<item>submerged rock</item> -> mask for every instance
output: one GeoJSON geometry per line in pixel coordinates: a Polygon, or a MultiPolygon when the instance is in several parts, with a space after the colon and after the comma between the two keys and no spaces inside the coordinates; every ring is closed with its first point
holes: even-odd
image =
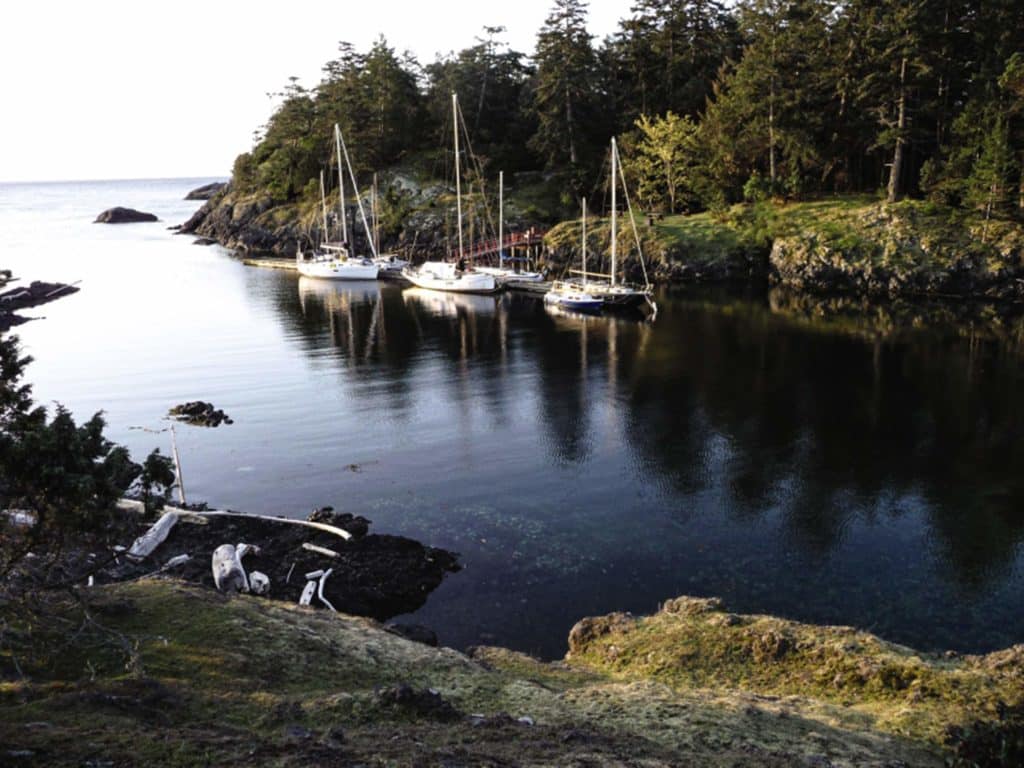
{"type": "Polygon", "coordinates": [[[158,221],[158,217],[153,214],[119,206],[104,211],[95,219],[94,223],[110,223],[112,224],[121,223],[154,222],[158,221]]]}
{"type": "Polygon", "coordinates": [[[168,415],[177,420],[191,425],[214,428],[224,424],[233,424],[233,420],[222,410],[216,409],[212,403],[201,401],[192,401],[175,406],[169,410],[168,415]]]}

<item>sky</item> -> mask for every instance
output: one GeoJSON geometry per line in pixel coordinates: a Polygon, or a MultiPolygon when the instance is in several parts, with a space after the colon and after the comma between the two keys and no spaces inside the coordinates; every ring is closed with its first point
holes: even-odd
{"type": "MultiPolygon", "coordinates": [[[[552,6],[551,0],[469,0],[453,3],[412,0],[245,2],[238,0],[176,0],[166,3],[113,0],[68,1],[34,0],[4,4],[0,41],[0,181],[23,181],[228,176],[235,156],[251,148],[253,131],[265,123],[274,106],[267,94],[279,90],[293,74],[307,87],[319,83],[322,65],[333,58],[342,39],[365,51],[381,33],[397,51],[411,50],[422,63],[432,62],[436,54],[469,47],[485,26],[506,26],[505,40],[515,49],[532,54],[537,33],[552,6]]],[[[591,0],[588,29],[600,39],[614,31],[634,0],[591,0]]]]}

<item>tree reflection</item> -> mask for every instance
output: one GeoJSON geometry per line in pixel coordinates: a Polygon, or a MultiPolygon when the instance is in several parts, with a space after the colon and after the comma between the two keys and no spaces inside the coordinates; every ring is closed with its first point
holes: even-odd
{"type": "Polygon", "coordinates": [[[766,297],[692,292],[660,298],[661,311],[654,325],[614,318],[551,314],[534,298],[459,296],[374,283],[361,286],[305,281],[278,297],[281,314],[311,355],[320,355],[328,338],[339,366],[356,381],[386,378],[390,408],[403,409],[414,396],[421,367],[440,358],[450,365],[436,383],[459,408],[483,408],[499,441],[501,429],[514,427],[512,405],[523,397],[534,397],[536,427],[555,466],[585,468],[595,455],[597,440],[611,435],[629,450],[639,483],[656,485],[680,520],[692,514],[698,495],[713,490],[725,502],[721,513],[740,525],[778,524],[787,547],[818,564],[827,563],[853,526],[885,524],[887,519],[911,513],[926,521],[933,554],[947,578],[974,592],[1008,577],[1024,534],[1024,406],[1018,392],[1024,376],[1021,319],[1001,316],[980,330],[987,309],[971,308],[975,331],[963,333],[965,308],[885,306],[831,299],[818,302],[773,291],[766,297]]]}

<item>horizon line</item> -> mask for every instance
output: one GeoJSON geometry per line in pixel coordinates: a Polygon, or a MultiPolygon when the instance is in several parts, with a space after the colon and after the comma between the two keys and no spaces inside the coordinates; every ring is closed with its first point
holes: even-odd
{"type": "Polygon", "coordinates": [[[46,184],[79,183],[124,182],[161,181],[194,180],[230,180],[230,175],[219,174],[197,174],[193,175],[137,177],[82,178],[36,179],[0,179],[0,184],[46,184]]]}

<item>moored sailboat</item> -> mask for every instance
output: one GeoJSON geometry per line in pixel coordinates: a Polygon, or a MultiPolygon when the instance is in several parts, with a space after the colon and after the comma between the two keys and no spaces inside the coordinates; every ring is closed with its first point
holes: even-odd
{"type": "MultiPolygon", "coordinates": [[[[344,167],[348,168],[364,225],[369,233],[363,208],[339,126],[334,125],[337,156],[341,231],[340,240],[332,242],[329,238],[329,226],[323,172],[320,176],[323,238],[319,246],[309,253],[303,252],[300,247],[296,253],[297,270],[305,277],[336,280],[372,280],[377,278],[379,267],[371,259],[352,256],[348,239],[344,192],[344,167]],[[346,166],[342,165],[343,155],[346,166]]],[[[376,250],[371,238],[371,246],[376,256],[376,250]]]]}
{"type": "Polygon", "coordinates": [[[582,198],[582,210],[581,265],[582,283],[575,280],[567,280],[555,281],[544,297],[545,305],[578,312],[597,312],[601,310],[603,303],[603,299],[588,292],[586,278],[588,273],[586,269],[587,249],[586,210],[586,198],[582,198]]]}
{"type": "Polygon", "coordinates": [[[500,284],[510,280],[529,282],[542,282],[544,277],[541,273],[527,270],[516,271],[513,267],[505,267],[504,211],[504,173],[502,170],[499,174],[499,194],[498,243],[499,263],[497,267],[476,267],[477,272],[493,275],[500,284]]]}
{"type": "Polygon", "coordinates": [[[657,308],[653,301],[653,292],[648,279],[641,246],[634,219],[628,192],[622,170],[615,137],[611,141],[611,225],[610,270],[608,274],[592,273],[582,275],[582,279],[575,279],[581,289],[591,296],[602,300],[605,309],[637,309],[646,304],[655,312],[657,308]],[[617,186],[621,180],[625,196],[630,222],[644,278],[644,286],[635,285],[619,280],[618,275],[617,186]]]}
{"type": "Polygon", "coordinates": [[[431,290],[470,293],[492,293],[499,289],[495,276],[467,268],[463,240],[460,163],[459,158],[459,121],[457,95],[453,93],[452,98],[454,122],[455,173],[458,227],[458,261],[454,263],[437,261],[429,261],[418,267],[407,267],[401,271],[403,276],[416,287],[431,290]]]}

